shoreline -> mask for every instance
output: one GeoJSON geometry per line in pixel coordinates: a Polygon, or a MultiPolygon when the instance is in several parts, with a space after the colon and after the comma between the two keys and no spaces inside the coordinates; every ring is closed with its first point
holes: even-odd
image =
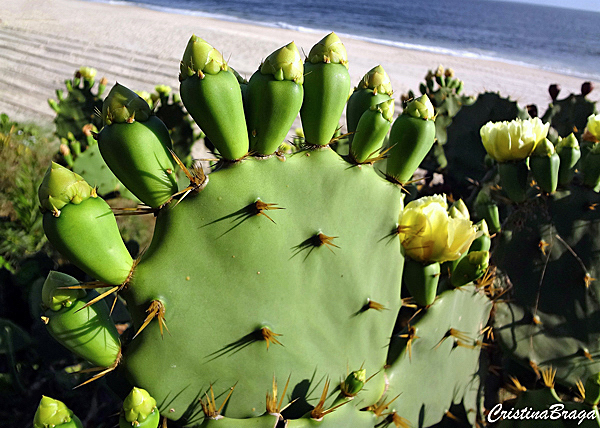
{"type": "MultiPolygon", "coordinates": [[[[494,52],[487,52],[477,53],[477,48],[467,49],[449,46],[430,44],[426,42],[420,43],[414,43],[391,39],[379,38],[368,35],[339,32],[335,33],[342,39],[350,39],[395,48],[435,54],[440,54],[460,58],[468,58],[478,60],[494,61],[507,64],[540,70],[581,79],[594,80],[600,80],[600,74],[592,74],[584,71],[567,68],[567,65],[553,66],[538,64],[533,61],[529,62],[500,54],[494,55],[494,52]]],[[[219,21],[286,30],[318,35],[327,34],[330,30],[299,25],[295,25],[282,21],[277,22],[267,21],[254,21],[242,17],[182,8],[155,5],[141,1],[111,0],[80,0],[95,3],[101,3],[111,5],[131,6],[170,14],[212,19],[219,21]]]]}
{"type": "MultiPolygon", "coordinates": [[[[180,58],[191,35],[196,33],[217,48],[240,74],[248,78],[268,54],[293,40],[305,53],[327,33],[311,32],[167,12],[121,2],[117,4],[91,0],[18,0],[4,4],[0,20],[0,110],[16,120],[30,119],[51,122],[55,114],[47,104],[47,98],[56,98],[55,89],[64,89],[64,81],[83,65],[98,69],[97,79],[105,76],[109,81],[109,89],[116,81],[135,90],[152,91],[155,85],[166,84],[177,90],[180,58]]],[[[487,91],[496,92],[515,100],[524,108],[528,104],[537,104],[541,116],[551,100],[546,88],[555,82],[562,87],[560,99],[572,92],[579,93],[582,82],[590,80],[598,89],[588,97],[597,101],[600,97],[600,81],[587,79],[493,59],[473,58],[385,45],[340,35],[348,52],[352,84],[356,85],[363,75],[374,66],[381,64],[391,78],[396,100],[410,89],[416,93],[428,70],[435,70],[440,64],[455,71],[456,76],[465,82],[464,93],[472,95],[487,91]]]]}

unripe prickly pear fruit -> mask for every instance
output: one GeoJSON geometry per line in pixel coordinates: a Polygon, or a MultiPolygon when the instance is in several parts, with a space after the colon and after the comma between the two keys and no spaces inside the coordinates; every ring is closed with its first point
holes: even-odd
{"type": "Polygon", "coordinates": [[[106,163],[119,180],[137,197],[146,205],[157,208],[169,201],[172,195],[178,191],[174,163],[170,150],[172,146],[169,131],[162,121],[151,113],[150,107],[139,95],[117,83],[104,101],[103,110],[104,126],[98,136],[98,143],[101,154],[106,163]]]}
{"type": "Polygon", "coordinates": [[[457,265],[451,273],[451,284],[455,287],[460,287],[478,279],[484,274],[489,264],[489,251],[472,251],[462,257],[457,265]]]}
{"type": "Polygon", "coordinates": [[[348,60],[345,47],[335,33],[331,33],[315,44],[310,51],[304,65],[305,74],[304,79],[304,98],[300,112],[306,143],[314,145],[325,146],[331,141],[339,125],[340,119],[350,91],[351,84],[348,69],[348,60]]]}
{"type": "Polygon", "coordinates": [[[251,152],[262,155],[269,155],[275,152],[285,138],[300,110],[303,98],[303,64],[298,50],[294,42],[291,43],[277,50],[267,57],[259,69],[252,76],[248,82],[244,99],[247,124],[251,152]]]}
{"type": "Polygon", "coordinates": [[[92,305],[86,306],[93,296],[91,292],[88,297],[83,289],[70,289],[64,288],[78,286],[79,282],[74,278],[62,273],[51,271],[42,288],[42,302],[47,309],[42,318],[49,333],[60,343],[72,352],[99,367],[110,367],[117,363],[121,355],[121,348],[119,335],[113,322],[110,317],[108,307],[103,300],[96,302],[92,305]]]}
{"type": "Polygon", "coordinates": [[[350,152],[353,159],[358,163],[362,163],[369,162],[369,159],[378,158],[376,153],[382,146],[385,138],[391,126],[394,112],[394,100],[390,99],[374,106],[365,111],[361,117],[350,145],[350,152]]]}
{"type": "Polygon", "coordinates": [[[395,121],[391,128],[389,142],[390,149],[388,155],[386,175],[401,184],[408,182],[435,142],[434,108],[426,94],[409,103],[401,114],[395,121]]]}
{"type": "Polygon", "coordinates": [[[475,200],[474,205],[475,210],[479,218],[485,220],[490,232],[495,234],[501,230],[501,225],[498,205],[496,203],[491,197],[489,193],[489,188],[482,188],[479,192],[475,200]]]}
{"type": "Polygon", "coordinates": [[[160,415],[156,405],[155,399],[144,389],[134,387],[130,393],[125,399],[123,403],[123,410],[119,419],[119,428],[157,428],[160,421],[160,415]]]}
{"type": "Polygon", "coordinates": [[[62,402],[43,395],[34,417],[33,424],[33,428],[83,428],[82,424],[78,417],[74,415],[72,411],[62,402]]]}
{"type": "Polygon", "coordinates": [[[239,160],[247,154],[249,146],[242,95],[238,81],[219,52],[202,39],[194,35],[188,43],[180,65],[180,91],[182,100],[189,113],[216,148],[224,159],[231,160],[239,160]]]}
{"type": "Polygon", "coordinates": [[[558,184],[560,161],[560,157],[556,152],[553,144],[546,138],[537,145],[529,160],[529,165],[535,180],[543,191],[551,194],[555,192],[558,184]]]}
{"type": "Polygon", "coordinates": [[[600,184],[600,143],[595,143],[590,150],[583,159],[582,162],[581,168],[583,175],[583,181],[585,185],[595,190],[600,184]]]}
{"type": "MultiPolygon", "coordinates": [[[[373,106],[390,99],[393,93],[391,83],[389,77],[381,65],[378,65],[365,74],[348,100],[346,112],[347,129],[349,133],[355,132],[362,114],[373,106]]],[[[354,135],[350,134],[350,140],[352,141],[354,135]]]]}
{"type": "Polygon", "coordinates": [[[133,261],[121,238],[114,215],[106,202],[96,195],[96,191],[78,175],[53,162],[46,172],[38,193],[41,207],[45,211],[43,217],[43,228],[50,243],[74,264],[90,275],[103,282],[113,285],[123,284],[128,278],[133,265],[133,261]]]}
{"type": "Polygon", "coordinates": [[[558,182],[561,185],[566,185],[572,180],[575,167],[581,156],[581,152],[578,140],[573,133],[564,138],[559,137],[559,141],[556,147],[556,152],[560,158],[558,182]]]}
{"type": "Polygon", "coordinates": [[[366,382],[366,370],[362,369],[351,372],[346,378],[340,387],[342,394],[348,397],[353,397],[357,395],[363,388],[366,382]]]}

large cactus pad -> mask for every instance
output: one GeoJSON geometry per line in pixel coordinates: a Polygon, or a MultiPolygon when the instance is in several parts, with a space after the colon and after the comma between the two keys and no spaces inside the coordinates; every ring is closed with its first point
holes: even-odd
{"type": "MultiPolygon", "coordinates": [[[[141,259],[127,288],[126,297],[136,325],[140,325],[151,302],[157,299],[164,303],[169,334],[161,337],[158,322],[152,323],[132,343],[124,362],[131,381],[150,391],[165,412],[175,419],[189,413],[200,395],[212,384],[216,394],[221,394],[239,382],[227,408],[230,417],[258,416],[265,411],[265,393],[271,389],[273,376],[282,384],[291,375],[292,398],[302,398],[290,408],[306,409],[306,402],[315,405],[326,379],[339,380],[363,365],[369,375],[375,374],[385,364],[386,348],[400,303],[400,279],[403,260],[398,239],[390,235],[396,224],[401,207],[400,189],[379,178],[371,167],[352,168],[330,149],[299,153],[285,161],[275,157],[264,160],[249,159],[211,174],[209,184],[199,194],[188,197],[175,207],[159,211],[153,243],[141,259]],[[274,338],[282,345],[264,340],[261,331],[265,326],[278,336],[274,338]],[[370,299],[390,310],[364,310],[370,299]],[[259,211],[257,201],[269,204],[272,209],[259,211]]],[[[375,401],[385,386],[381,375],[369,382],[367,403],[375,401]]]]}

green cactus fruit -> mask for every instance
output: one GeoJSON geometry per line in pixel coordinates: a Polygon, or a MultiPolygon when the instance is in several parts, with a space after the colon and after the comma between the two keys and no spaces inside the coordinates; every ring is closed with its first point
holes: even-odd
{"type": "Polygon", "coordinates": [[[209,44],[197,36],[192,36],[186,48],[180,67],[180,91],[182,100],[189,113],[216,148],[224,159],[231,160],[239,160],[247,154],[249,146],[242,96],[239,83],[232,71],[228,67],[221,54],[209,44]]]}
{"type": "Polygon", "coordinates": [[[155,401],[146,390],[140,388],[134,387],[130,393],[125,399],[123,403],[123,410],[119,419],[119,428],[157,428],[160,422],[160,415],[155,401]]]}
{"type": "Polygon", "coordinates": [[[365,74],[348,100],[346,112],[347,128],[351,142],[353,138],[353,134],[356,130],[362,114],[373,106],[390,99],[393,93],[391,83],[389,77],[381,65],[378,65],[365,74]]]}
{"type": "Polygon", "coordinates": [[[409,257],[405,258],[403,281],[416,304],[423,307],[427,307],[433,303],[436,297],[440,274],[440,262],[434,262],[425,264],[421,262],[413,260],[409,257]]]}
{"type": "Polygon", "coordinates": [[[85,306],[92,300],[93,292],[88,295],[81,289],[64,290],[60,287],[77,286],[79,282],[68,275],[57,272],[51,271],[42,287],[43,304],[48,308],[45,312],[43,319],[50,334],[60,343],[72,352],[99,367],[111,367],[117,363],[121,355],[121,346],[118,333],[115,326],[110,317],[107,305],[104,301],[98,301],[91,305],[85,306]]]}
{"type": "Polygon", "coordinates": [[[350,145],[350,153],[353,159],[357,163],[367,163],[378,158],[377,153],[383,145],[386,136],[391,126],[394,109],[394,100],[390,99],[372,107],[363,113],[359,122],[357,128],[350,145]]]}
{"type": "Polygon", "coordinates": [[[292,42],[269,55],[259,69],[253,74],[248,83],[244,100],[249,139],[251,152],[261,155],[272,155],[284,140],[300,110],[303,98],[303,66],[300,54],[294,42],[292,42]]]}
{"type": "Polygon", "coordinates": [[[600,372],[595,374],[591,375],[586,379],[585,386],[585,399],[586,403],[590,404],[596,407],[600,401],[600,372]]]}
{"type": "Polygon", "coordinates": [[[478,251],[489,251],[491,247],[491,238],[488,226],[486,221],[487,220],[483,219],[475,225],[478,232],[481,231],[481,235],[476,238],[473,242],[469,248],[469,252],[478,251]]]}
{"type": "Polygon", "coordinates": [[[564,138],[560,138],[556,146],[556,152],[560,158],[558,183],[562,186],[567,185],[573,178],[575,167],[581,156],[581,152],[578,140],[573,133],[564,138]]]}
{"type": "Polygon", "coordinates": [[[595,143],[587,154],[582,158],[581,168],[583,176],[583,181],[585,185],[591,188],[596,190],[600,183],[600,143],[595,143]]]}
{"type": "Polygon", "coordinates": [[[96,195],[94,190],[76,174],[53,162],[45,175],[39,190],[40,205],[44,211],[43,222],[44,230],[51,244],[60,252],[83,271],[103,282],[113,285],[122,284],[128,279],[133,263],[132,259],[121,238],[114,215],[106,202],[96,195]]]}
{"type": "Polygon", "coordinates": [[[488,267],[489,263],[489,258],[490,256],[488,251],[471,251],[461,258],[460,261],[451,273],[451,284],[455,287],[460,287],[478,279],[484,274],[488,267]]]}
{"type": "Polygon", "coordinates": [[[435,134],[434,109],[428,97],[425,95],[409,103],[401,115],[397,118],[392,126],[390,133],[386,175],[390,178],[402,184],[408,182],[434,144],[435,134]]]}
{"type": "Polygon", "coordinates": [[[43,395],[33,419],[33,428],[84,428],[78,417],[62,402],[43,395]]]}
{"type": "Polygon", "coordinates": [[[556,152],[553,144],[547,139],[547,138],[537,145],[529,160],[529,164],[533,177],[539,186],[544,192],[549,193],[555,192],[558,184],[560,165],[560,157],[556,152]]]}
{"type": "Polygon", "coordinates": [[[111,90],[104,102],[103,112],[106,124],[98,135],[98,146],[105,162],[123,184],[138,198],[145,204],[154,208],[158,207],[169,201],[172,195],[178,191],[172,156],[169,151],[172,147],[169,132],[164,123],[150,112],[148,104],[136,94],[122,85],[116,84],[111,90]],[[143,179],[138,179],[140,172],[143,179]]]}
{"type": "Polygon", "coordinates": [[[489,231],[491,234],[495,234],[501,230],[501,225],[498,205],[490,195],[490,187],[486,186],[480,190],[474,202],[474,206],[477,217],[485,221],[489,231]]]}
{"type": "Polygon", "coordinates": [[[502,188],[512,202],[521,203],[525,201],[529,187],[528,173],[529,169],[527,163],[527,158],[519,161],[505,162],[498,163],[498,171],[502,188]]]}
{"type": "Polygon", "coordinates": [[[451,206],[448,211],[449,216],[456,218],[463,218],[470,219],[470,214],[466,205],[462,199],[458,199],[458,200],[454,202],[451,206]]]}
{"type": "Polygon", "coordinates": [[[357,395],[363,388],[366,382],[366,370],[364,369],[351,372],[346,378],[342,384],[340,388],[343,395],[349,397],[353,397],[357,395]]]}
{"type": "Polygon", "coordinates": [[[300,114],[306,143],[319,146],[324,146],[329,144],[339,126],[339,122],[350,93],[351,83],[348,71],[348,61],[345,48],[335,33],[330,33],[315,45],[309,53],[304,66],[305,73],[304,82],[304,98],[300,114]]]}

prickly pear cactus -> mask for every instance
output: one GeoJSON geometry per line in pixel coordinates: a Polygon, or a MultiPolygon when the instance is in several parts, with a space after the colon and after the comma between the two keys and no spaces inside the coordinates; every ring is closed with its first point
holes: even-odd
{"type": "MultiPolygon", "coordinates": [[[[418,210],[398,224],[403,212],[403,193],[398,181],[405,181],[419,160],[434,142],[429,104],[416,103],[396,126],[398,136],[404,127],[414,139],[411,155],[388,158],[389,181],[373,165],[380,157],[363,162],[342,158],[329,147],[326,137],[339,121],[339,115],[314,113],[324,106],[317,88],[346,91],[345,63],[311,62],[317,72],[303,83],[311,101],[304,105],[303,122],[317,128],[303,149],[287,157],[276,151],[291,126],[290,115],[263,117],[250,110],[278,105],[282,91],[295,101],[302,72],[291,43],[273,54],[247,85],[248,102],[244,107],[238,82],[218,51],[195,35],[187,46],[181,68],[182,98],[223,158],[208,176],[199,167],[185,171],[191,184],[178,192],[173,179],[174,164],[184,165],[170,151],[170,142],[162,138],[161,126],[141,98],[122,87],[114,87],[102,108],[106,124],[99,137],[100,150],[115,173],[157,218],[152,243],[142,256],[133,261],[123,248],[108,207],[79,176],[54,165],[49,169],[40,193],[47,231],[54,246],[102,284],[58,286],[47,280],[48,329],[56,317],[69,316],[75,307],[97,308],[97,299],[89,299],[80,289],[109,286],[125,299],[133,321],[134,339],[115,347],[110,329],[90,331],[99,339],[81,346],[76,336],[67,344],[108,372],[115,370],[135,386],[151,393],[161,415],[184,427],[274,427],[280,423],[290,427],[373,427],[379,424],[437,424],[454,402],[462,402],[476,373],[483,334],[491,306],[488,298],[470,282],[454,290],[444,273],[438,290],[439,263],[461,257],[479,234],[466,213],[452,211],[441,196],[420,205],[435,204],[435,219],[418,210]],[[416,290],[413,297],[402,289],[404,258],[413,237],[423,238],[422,259],[412,262],[413,275],[404,276],[406,290],[416,290]],[[420,278],[427,274],[426,264],[437,264],[438,274],[426,279],[436,284],[426,303],[418,303],[420,278]],[[436,394],[409,394],[425,382],[439,389],[436,394]],[[432,250],[429,236],[441,238],[432,250]],[[423,221],[430,225],[422,236],[423,221]],[[98,351],[109,360],[97,360],[98,351]],[[426,255],[438,255],[430,262],[426,255]]],[[[330,34],[316,46],[322,57],[345,58],[343,46],[330,34]]],[[[79,318],[92,317],[99,330],[106,321],[105,311],[98,309],[77,312],[79,318]]],[[[366,136],[383,114],[380,108],[363,113],[377,117],[358,126],[366,136]]],[[[353,148],[366,155],[381,146],[361,137],[353,148]]],[[[338,104],[347,92],[329,97],[328,103],[338,104]]],[[[399,137],[397,147],[409,146],[407,137],[399,137]]]]}
{"type": "Polygon", "coordinates": [[[452,123],[448,129],[448,140],[444,148],[448,164],[446,177],[456,197],[465,197],[469,195],[470,184],[467,179],[479,181],[483,178],[487,171],[485,160],[486,153],[481,143],[480,129],[486,122],[509,121],[519,117],[524,119],[529,117],[526,111],[519,107],[517,103],[496,93],[481,93],[473,104],[462,108],[454,118],[452,123]]]}
{"type": "Polygon", "coordinates": [[[444,169],[447,165],[447,160],[445,156],[443,147],[446,143],[448,139],[447,134],[447,129],[452,123],[453,119],[463,106],[469,106],[475,102],[475,98],[468,95],[462,94],[464,82],[454,76],[454,70],[440,66],[434,71],[430,69],[425,77],[425,83],[422,82],[419,89],[422,95],[427,95],[435,108],[436,144],[432,153],[437,165],[433,169],[444,169]]]}
{"type": "Polygon", "coordinates": [[[579,137],[585,128],[588,116],[596,112],[596,103],[586,97],[592,89],[585,82],[582,86],[582,90],[580,94],[570,94],[566,97],[562,99],[557,99],[561,88],[557,85],[551,85],[549,90],[552,100],[542,118],[543,122],[549,122],[556,131],[560,137],[565,137],[574,132],[579,137]]]}
{"type": "Polygon", "coordinates": [[[595,208],[600,201],[600,196],[592,190],[578,185],[572,185],[551,195],[530,201],[511,215],[503,228],[495,258],[498,267],[512,286],[512,300],[498,305],[495,320],[496,330],[501,342],[518,361],[533,367],[545,367],[551,364],[557,371],[557,382],[573,387],[578,380],[600,371],[598,339],[600,335],[600,326],[596,321],[600,289],[597,280],[600,264],[600,250],[596,238],[600,232],[599,226],[600,214],[595,208]]]}
{"type": "Polygon", "coordinates": [[[63,90],[56,90],[57,100],[51,99],[48,100],[49,105],[57,114],[55,121],[57,135],[62,139],[76,141],[85,146],[78,149],[85,149],[86,139],[83,129],[85,125],[92,124],[98,128],[102,126],[101,119],[94,113],[102,107],[102,95],[106,87],[107,81],[104,77],[98,83],[98,85],[94,91],[96,70],[89,67],[82,67],[76,71],[73,79],[66,80],[65,84],[67,91],[66,96],[63,90]]]}

